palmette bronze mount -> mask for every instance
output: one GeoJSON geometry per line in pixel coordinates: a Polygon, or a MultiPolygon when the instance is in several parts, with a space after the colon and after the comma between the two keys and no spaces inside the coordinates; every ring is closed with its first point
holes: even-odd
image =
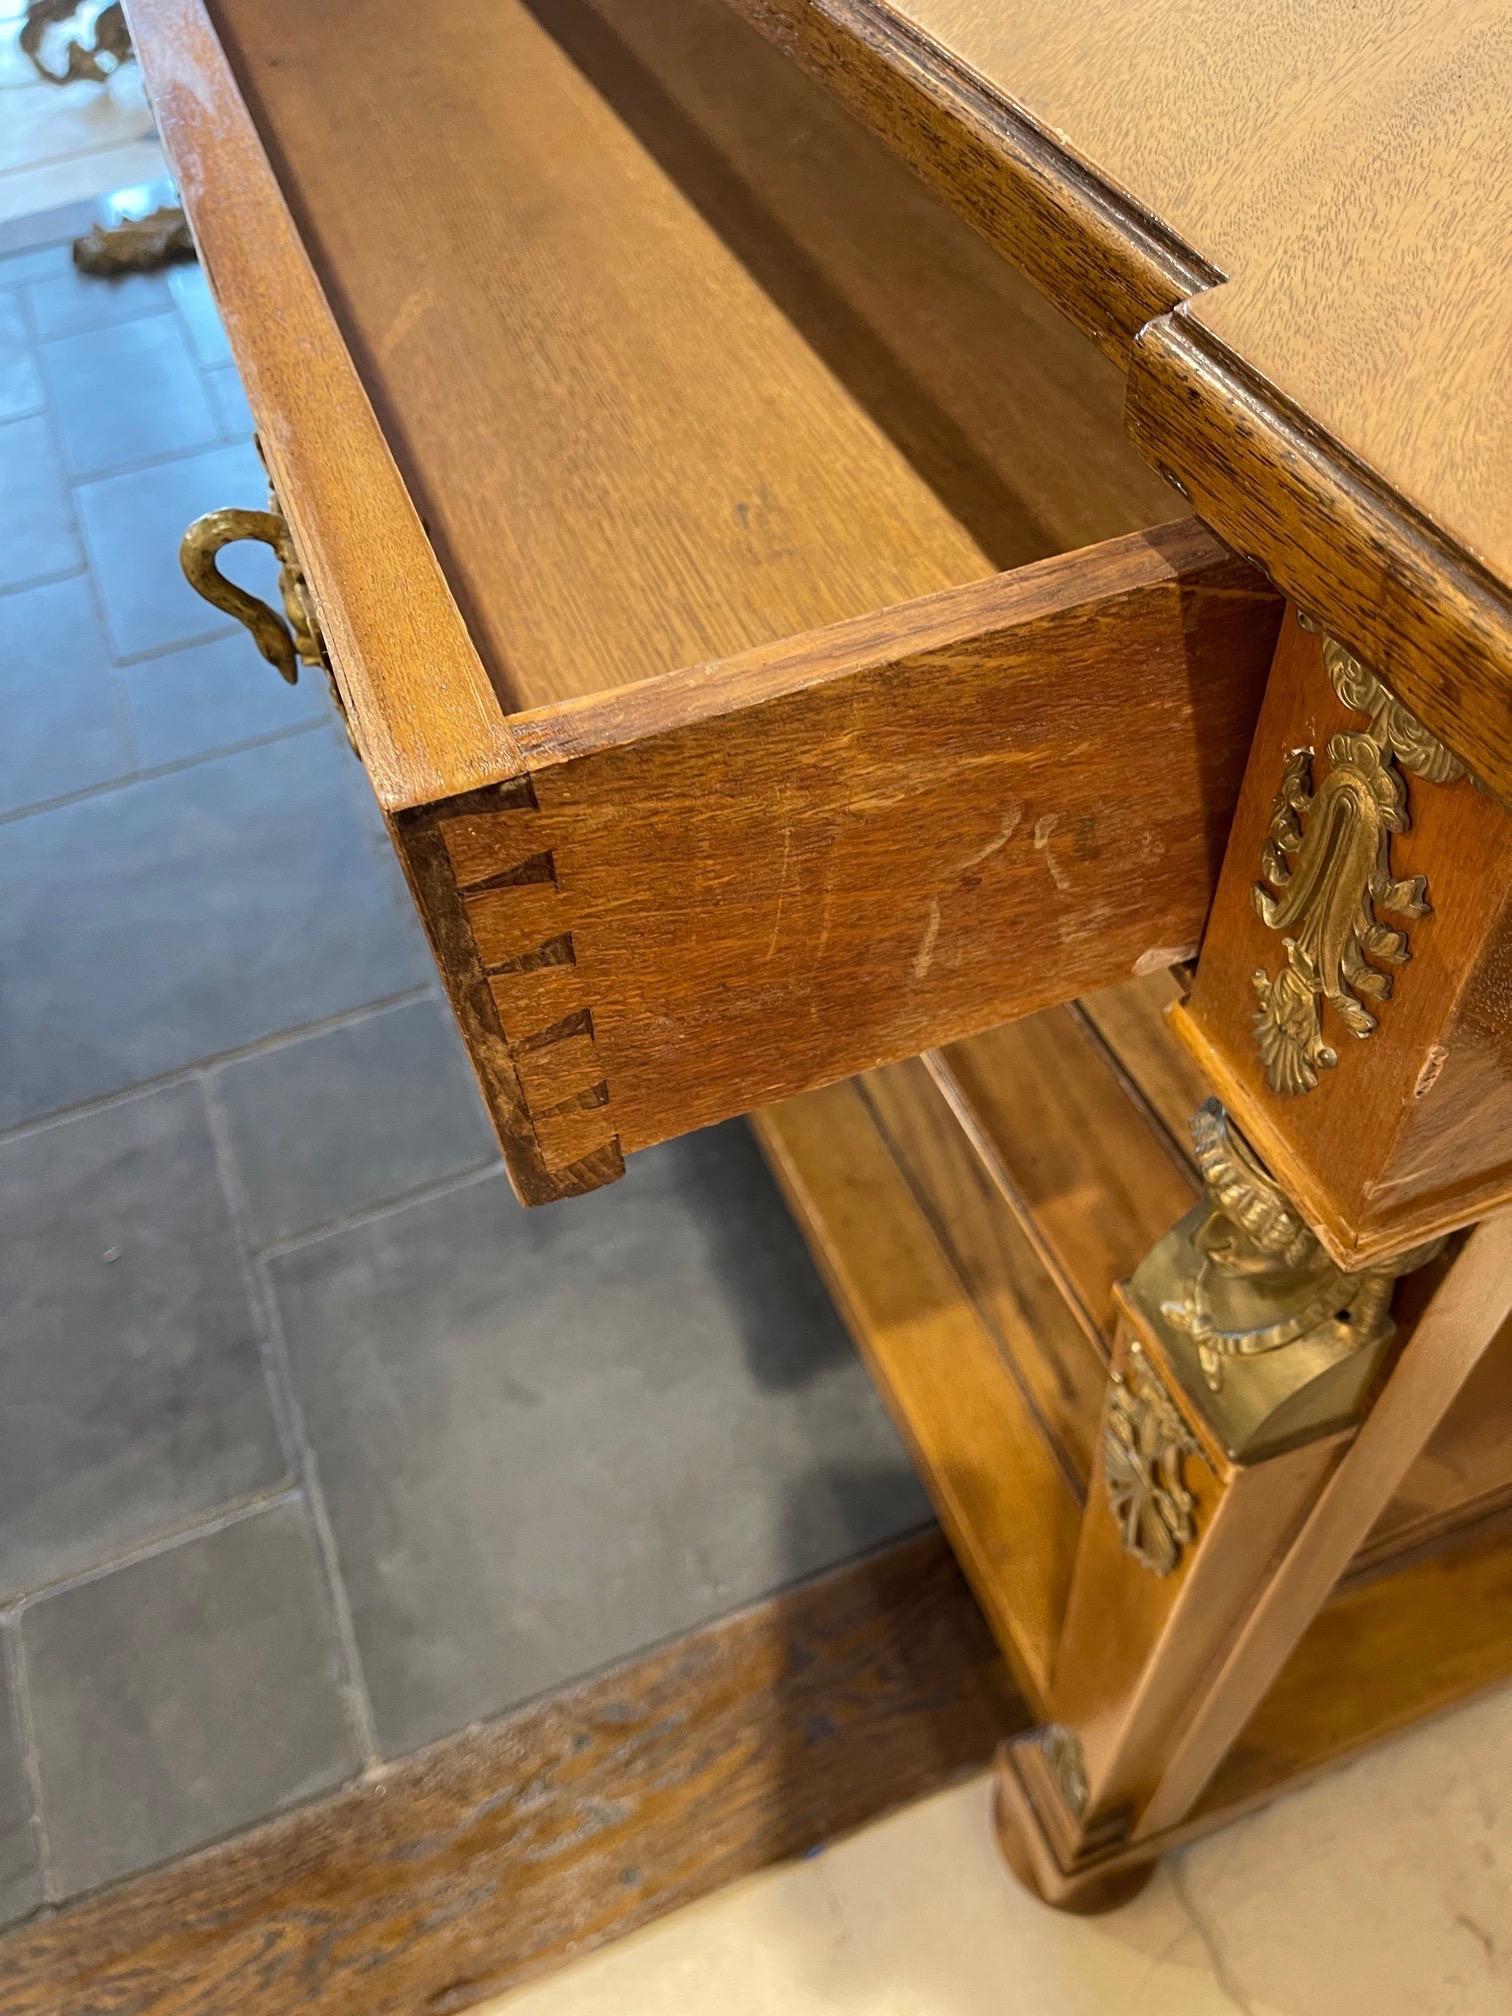
{"type": "Polygon", "coordinates": [[[1107,1499],[1126,1551],[1152,1573],[1163,1577],[1176,1568],[1184,1549],[1195,1536],[1195,1499],[1184,1480],[1184,1460],[1197,1452],[1197,1442],[1137,1341],[1130,1343],[1126,1372],[1112,1374],[1101,1442],[1101,1453],[1107,1499]]]}
{"type": "Polygon", "coordinates": [[[1408,920],[1430,911],[1423,876],[1396,877],[1391,870],[1390,840],[1410,827],[1404,770],[1431,783],[1453,783],[1466,769],[1361,663],[1330,638],[1322,639],[1323,660],[1335,693],[1344,705],[1369,717],[1365,732],[1339,731],[1325,745],[1329,771],[1314,791],[1312,750],[1300,747],[1287,753],[1261,858],[1264,880],[1253,888],[1254,909],[1267,926],[1284,933],[1284,963],[1274,978],[1262,966],[1252,976],[1260,1003],[1252,1025],[1269,1085],[1280,1094],[1302,1094],[1316,1087],[1321,1070],[1335,1067],[1339,1055],[1323,1034],[1325,1002],[1354,1037],[1369,1038],[1379,1025],[1367,1002],[1381,1003],[1393,992],[1389,967],[1403,965],[1410,956],[1405,932],[1379,921],[1376,908],[1408,920]]]}

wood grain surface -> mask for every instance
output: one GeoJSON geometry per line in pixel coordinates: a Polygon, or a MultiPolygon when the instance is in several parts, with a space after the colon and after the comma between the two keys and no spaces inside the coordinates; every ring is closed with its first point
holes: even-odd
{"type": "Polygon", "coordinates": [[[1031,1739],[1009,1743],[1000,1751],[997,1772],[999,1834],[1016,1873],[1041,1895],[1069,1909],[1102,1910],[1135,1893],[1154,1859],[1229,1822],[1432,1716],[1512,1679],[1512,1643],[1504,1624],[1512,1583],[1512,1513],[1482,1521],[1377,1572],[1346,1582],[1330,1596],[1189,1816],[1164,1831],[1094,1857],[1077,1876],[1059,1867],[1025,1787],[1026,1766],[1044,1764],[1039,1744],[1031,1739]]]}
{"type": "Polygon", "coordinates": [[[1512,1323],[1504,1327],[1468,1379],[1359,1551],[1357,1564],[1374,1566],[1409,1547],[1421,1545],[1466,1522],[1512,1501],[1512,1440],[1507,1431],[1512,1419],[1512,1323]]]}
{"type": "MultiPolygon", "coordinates": [[[[260,443],[305,560],[352,729],[379,801],[391,811],[518,774],[520,766],[501,708],[377,421],[201,0],[131,0],[130,23],[160,131],[258,423],[260,443]]],[[[220,504],[262,507],[263,496],[225,497],[220,504]]]]}
{"type": "Polygon", "coordinates": [[[1504,1213],[1474,1226],[1441,1275],[1361,1427],[1329,1476],[1306,1516],[1209,1674],[1202,1695],[1190,1702],[1159,1784],[1135,1826],[1136,1835],[1175,1826],[1194,1806],[1277,1678],[1484,1355],[1512,1315],[1512,1214],[1504,1213]]]}
{"type": "Polygon", "coordinates": [[[1116,1066],[1137,1089],[1148,1112],[1158,1120],[1174,1150],[1185,1163],[1194,1163],[1189,1121],[1211,1090],[1173,1033],[1169,1013],[1185,991],[1176,973],[1169,970],[1092,993],[1076,1003],[1076,1012],[1098,1037],[1116,1066]]]}
{"type": "Polygon", "coordinates": [[[527,938],[569,934],[605,1087],[605,1130],[627,1151],[1187,956],[1201,932],[1273,632],[1276,605],[1264,583],[1192,523],[1127,538],[734,660],[515,719],[538,806],[528,838],[511,812],[490,855],[482,821],[468,830],[469,874],[482,883],[550,850],[557,895],[526,891],[527,938]]]}
{"type": "MultiPolygon", "coordinates": [[[[1255,1464],[1233,1464],[1205,1439],[1181,1464],[1182,1482],[1192,1498],[1191,1535],[1170,1572],[1161,1576],[1133,1557],[1111,1512],[1101,1439],[1076,1558],[1057,1663],[1051,1715],[1076,1733],[1083,1751],[1089,1791],[1088,1811],[1077,1818],[1079,1830],[1092,1834],[1110,1813],[1137,1818],[1161,1783],[1187,1718],[1204,1700],[1215,1668],[1280,1561],[1349,1437],[1339,1433],[1306,1439],[1255,1464]]],[[[1136,1309],[1123,1299],[1114,1356],[1122,1377],[1130,1378],[1129,1345],[1136,1337],[1167,1394],[1179,1389],[1136,1309]]]]}
{"type": "MultiPolygon", "coordinates": [[[[982,1322],[993,1336],[1022,1388],[1043,1437],[1080,1494],[1085,1492],[1107,1373],[1105,1336],[1089,1331],[1062,1278],[1043,1257],[1043,1232],[1021,1198],[1005,1193],[1000,1168],[994,1168],[933,1074],[934,1055],[866,1074],[856,1082],[884,1140],[982,1322]]],[[[1056,1010],[1030,1020],[1037,1023],[1063,1014],[1056,1010]]]]}
{"type": "Polygon", "coordinates": [[[777,1860],[793,1856],[986,1762],[996,1739],[1026,1722],[943,1539],[930,1532],[673,1642],[571,1690],[444,1741],[373,1778],[229,1842],[0,1936],[0,2006],[10,2016],[425,2016],[448,2016],[777,1860]]]}
{"type": "Polygon", "coordinates": [[[1099,0],[1071,11],[1045,0],[1005,9],[991,0],[739,0],[747,14],[824,81],[1111,352],[1131,365],[1130,418],[1138,445],[1236,549],[1252,555],[1392,683],[1503,797],[1512,795],[1512,319],[1507,312],[1512,215],[1509,136],[1512,30],[1499,0],[1415,1],[1385,10],[1260,0],[1237,35],[1226,0],[1099,0]]]}
{"type": "Polygon", "coordinates": [[[1102,1340],[1111,1331],[1113,1283],[1128,1276],[1150,1248],[1195,1201],[1198,1187],[1192,1171],[1083,1021],[1064,1010],[1035,1016],[948,1046],[930,1060],[942,1087],[976,1140],[987,1165],[1012,1199],[1085,1329],[1102,1340]]]}
{"type": "Polygon", "coordinates": [[[1253,894],[1288,751],[1312,749],[1315,787],[1328,775],[1327,744],[1338,731],[1360,732],[1366,718],[1337,699],[1324,667],[1318,639],[1289,615],[1282,629],[1196,979],[1172,1023],[1255,1148],[1346,1265],[1401,1251],[1480,1216],[1512,1197],[1512,901],[1506,866],[1512,855],[1512,814],[1468,780],[1431,782],[1404,771],[1407,828],[1391,838],[1391,875],[1425,878],[1429,914],[1405,919],[1377,905],[1382,922],[1404,930],[1409,958],[1389,972],[1390,996],[1370,1008],[1379,1025],[1363,1040],[1351,1034],[1332,1006],[1322,1008],[1323,1033],[1339,1057],[1307,1093],[1283,1096],[1269,1086],[1254,1036],[1254,971],[1276,975],[1284,958],[1282,936],[1257,915],[1253,894]]]}
{"type": "Polygon", "coordinates": [[[531,0],[534,14],[879,427],[999,570],[1170,519],[1171,492],[1140,458],[1122,431],[1123,378],[1018,271],[843,108],[833,91],[810,80],[721,0],[531,0]]]}
{"type": "Polygon", "coordinates": [[[221,33],[364,381],[482,654],[516,708],[594,692],[981,577],[993,564],[961,516],[1018,560],[1058,542],[1035,518],[1037,477],[1071,518],[1103,515],[1092,536],[1162,516],[1157,495],[1116,429],[1116,400],[1098,359],[1001,281],[974,288],[991,261],[966,255],[958,227],[934,230],[929,202],[889,203],[899,166],[736,21],[710,0],[700,8],[622,10],[637,36],[633,51],[587,7],[496,6],[483,33],[468,0],[368,0],[361,39],[383,59],[354,63],[349,20],[290,0],[214,0],[221,33]],[[975,357],[1040,347],[1057,361],[1015,391],[995,391],[981,362],[953,374],[953,321],[965,321],[975,357]],[[1033,398],[1061,417],[1080,462],[1080,503],[1069,465],[1018,441],[1054,438],[1024,407],[1033,398]],[[796,149],[806,165],[771,195],[749,179],[755,164],[796,149]],[[1110,522],[1095,469],[1105,456],[1129,505],[1110,522]],[[758,124],[727,148],[732,79],[758,124]],[[889,436],[892,427],[926,454],[943,499],[889,436]],[[962,382],[980,390],[990,423],[979,430],[962,382]],[[894,326],[887,300],[906,290],[917,305],[894,326]],[[958,411],[930,427],[941,384],[958,411]],[[859,246],[844,216],[870,218],[859,246]],[[592,76],[550,30],[559,23],[592,76]]]}
{"type": "Polygon", "coordinates": [[[908,1162],[895,1154],[888,1129],[908,1126],[899,1104],[846,1084],[775,1106],[751,1117],[759,1140],[905,1442],[914,1456],[952,1545],[1031,1706],[1046,1702],[1080,1521],[1081,1497],[1010,1354],[1015,1340],[984,1320],[937,1234],[920,1181],[929,1150],[910,1147],[908,1162]]]}
{"type": "Polygon", "coordinates": [[[1414,1],[1366,12],[1344,0],[1260,0],[1246,9],[1240,37],[1227,0],[1089,0],[1073,12],[1044,0],[1005,9],[991,0],[888,0],[888,10],[939,45],[1225,277],[1186,312],[1325,434],[1506,581],[1512,576],[1512,324],[1506,312],[1512,193],[1508,164],[1512,94],[1512,24],[1499,0],[1414,1]]]}
{"type": "Polygon", "coordinates": [[[1214,1775],[1193,1813],[1197,1828],[1210,1827],[1259,1801],[1486,1689],[1512,1680],[1512,1640],[1505,1623],[1512,1606],[1512,1516],[1503,1511],[1389,1564],[1347,1579],[1322,1607],[1214,1775]]]}

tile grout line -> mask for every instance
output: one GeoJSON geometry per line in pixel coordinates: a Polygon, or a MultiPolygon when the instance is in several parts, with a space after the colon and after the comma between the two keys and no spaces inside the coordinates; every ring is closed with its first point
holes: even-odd
{"type": "Polygon", "coordinates": [[[360,1773],[368,1773],[384,1762],[378,1743],[375,1715],[367,1683],[348,1591],[340,1567],[339,1553],[320,1477],[318,1461],[294,1384],[285,1328],[272,1280],[261,1257],[249,1256],[249,1263],[256,1277],[264,1319],[267,1356],[282,1387],[289,1431],[295,1445],[295,1459],[304,1480],[304,1499],[324,1577],[342,1670],[339,1685],[344,1713],[360,1757],[360,1773]]]}
{"type": "MultiPolygon", "coordinates": [[[[70,477],[66,448],[54,408],[55,384],[42,353],[44,347],[26,288],[21,289],[20,310],[44,395],[43,418],[62,479],[66,513],[76,547],[83,560],[85,591],[100,638],[109,645],[111,633],[89,543],[86,538],[74,482],[70,477]]],[[[118,741],[133,773],[140,772],[140,752],[128,696],[111,654],[106,653],[105,670],[112,699],[112,710],[118,741]]]]}
{"type": "MultiPolygon", "coordinates": [[[[75,494],[75,486],[69,475],[61,432],[53,418],[55,387],[52,374],[42,354],[47,345],[39,340],[33,344],[45,393],[45,408],[63,473],[70,518],[80,551],[86,556],[83,574],[86,594],[100,639],[108,645],[111,634],[106,610],[75,494]]],[[[113,658],[107,648],[105,664],[117,732],[133,777],[142,770],[140,749],[128,695],[113,658]]]]}
{"type": "Polygon", "coordinates": [[[4,1656],[11,1691],[14,1724],[30,1801],[29,1825],[36,1857],[42,1903],[46,1905],[58,1902],[51,1843],[45,1809],[40,1756],[31,1701],[30,1680],[21,1633],[21,1602],[14,1602],[0,1613],[0,1634],[5,1640],[4,1656]]]}
{"type": "Polygon", "coordinates": [[[243,1186],[230,1123],[212,1073],[207,1070],[194,1074],[210,1136],[217,1173],[237,1250],[239,1272],[259,1338],[259,1358],[284,1462],[289,1473],[307,1490],[308,1484],[283,1373],[270,1348],[267,1296],[254,1259],[255,1245],[251,1235],[250,1210],[243,1186]]]}
{"type": "MultiPolygon", "coordinates": [[[[79,564],[60,570],[55,570],[32,576],[0,587],[0,606],[8,596],[25,594],[40,588],[55,585],[78,578],[89,571],[86,561],[81,560],[79,564]]],[[[34,414],[20,417],[32,420],[43,417],[43,411],[34,414]]]]}
{"type": "MultiPolygon", "coordinates": [[[[0,169],[0,186],[8,178],[32,174],[48,169],[61,169],[76,161],[83,161],[155,138],[155,128],[150,127],[135,137],[93,141],[72,147],[61,153],[30,158],[7,168],[0,169]]],[[[24,217],[45,212],[19,213],[24,217]]],[[[30,79],[27,84],[20,88],[30,88],[30,79]]]]}
{"type": "MultiPolygon", "coordinates": [[[[243,434],[224,440],[217,431],[216,437],[203,443],[136,458],[76,475],[71,473],[60,449],[59,468],[66,488],[73,489],[123,477],[138,476],[204,455],[218,453],[229,447],[251,446],[252,436],[243,434]]],[[[98,335],[126,324],[122,321],[98,325],[52,339],[36,337],[28,332],[29,347],[39,352],[51,342],[98,335]]],[[[24,425],[27,420],[36,418],[42,409],[32,413],[20,413],[0,419],[0,430],[24,425]]],[[[227,367],[203,364],[191,347],[191,361],[196,372],[202,376],[227,367]]],[[[160,310],[153,315],[125,318],[132,321],[167,319],[160,310]]]]}
{"type": "MultiPolygon", "coordinates": [[[[64,465],[65,482],[71,490],[109,481],[140,476],[201,456],[223,452],[226,448],[250,444],[250,437],[240,436],[228,441],[221,436],[218,417],[211,411],[217,430],[212,438],[204,442],[89,470],[75,475],[64,465]]],[[[200,377],[212,367],[202,364],[190,345],[190,360],[193,368],[200,377]]],[[[82,336],[96,336],[125,323],[114,323],[76,333],[82,336]]],[[[159,315],[132,318],[135,322],[170,318],[159,315]]],[[[45,341],[37,344],[38,349],[47,347],[45,341]]]]}
{"type": "Polygon", "coordinates": [[[273,1283],[256,1250],[250,1210],[226,1112],[215,1075],[207,1071],[198,1076],[223,1192],[236,1238],[244,1285],[260,1328],[262,1368],[284,1454],[301,1485],[305,1511],[310,1522],[330,1610],[341,1669],[338,1679],[343,1714],[365,1770],[378,1761],[376,1726],[350,1606],[309,1433],[295,1387],[281,1313],[273,1283]]]}
{"type": "Polygon", "coordinates": [[[496,1153],[487,1160],[470,1163],[462,1168],[405,1191],[355,1207],[326,1220],[253,1249],[260,1263],[278,1260],[301,1251],[335,1235],[380,1222],[415,1205],[432,1202],[463,1191],[493,1176],[504,1174],[503,1162],[496,1153]]]}
{"type": "MultiPolygon", "coordinates": [[[[224,744],[198,754],[158,764],[139,766],[130,772],[50,799],[31,802],[0,814],[0,827],[35,816],[62,810],[118,792],[135,785],[173,776],[228,756],[244,753],[331,726],[329,719],[322,715],[296,722],[241,741],[224,744]]],[[[133,668],[113,663],[108,666],[114,683],[120,688],[119,671],[133,668]]]]}
{"type": "Polygon", "coordinates": [[[96,1561],[11,1594],[6,1600],[8,1611],[19,1617],[32,1607],[87,1586],[196,1541],[210,1537],[283,1504],[300,1500],[300,1484],[287,1476],[271,1487],[245,1493],[176,1525],[159,1530],[96,1561]]]}
{"type": "Polygon", "coordinates": [[[211,632],[200,633],[146,650],[113,657],[112,662],[120,669],[127,670],[136,669],[159,659],[174,657],[205,646],[209,643],[245,635],[244,627],[227,618],[221,626],[211,632]]]}
{"type": "MultiPolygon", "coordinates": [[[[70,536],[87,579],[92,573],[92,560],[83,533],[73,488],[68,478],[64,446],[51,403],[51,382],[41,369],[39,360],[39,371],[44,390],[44,404],[41,413],[35,417],[43,426],[50,444],[60,480],[64,509],[70,536]]],[[[24,287],[20,296],[20,311],[32,351],[39,349],[35,318],[24,287]]]]}
{"type": "Polygon", "coordinates": [[[197,1076],[317,1035],[359,1023],[423,998],[434,998],[436,989],[427,981],[292,1028],[275,1031],[237,1047],[190,1060],[174,1069],[42,1114],[34,1114],[0,1129],[0,1147],[89,1115],[110,1109],[131,1099],[192,1081],[197,1076]]]}

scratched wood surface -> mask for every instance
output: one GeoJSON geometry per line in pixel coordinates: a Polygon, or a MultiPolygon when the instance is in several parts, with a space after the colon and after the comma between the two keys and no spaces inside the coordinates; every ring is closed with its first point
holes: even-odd
{"type": "MultiPolygon", "coordinates": [[[[229,67],[194,0],[146,0],[180,10],[197,69],[174,46],[157,63],[234,332],[279,444],[308,445],[279,404],[308,333],[241,277],[258,250],[298,235],[307,314],[341,333],[431,543],[509,713],[493,798],[488,747],[453,768],[475,788],[429,796],[416,766],[374,773],[521,1196],[543,1202],[613,1179],[627,1151],[1186,953],[1198,936],[1275,609],[1268,588],[1197,526],[1128,535],[981,581],[991,559],[1021,561],[1149,518],[1161,496],[1118,433],[1110,370],[834,103],[714,0],[671,12],[634,0],[508,0],[482,37],[462,0],[425,13],[375,0],[365,27],[383,62],[351,66],[345,26],[286,0],[212,0],[229,67]],[[205,147],[224,127],[249,171],[223,206],[205,147]],[[320,81],[340,67],[352,86],[331,103],[320,81]]],[[[321,530],[342,506],[344,457],[328,452],[290,504],[318,592],[340,613],[351,556],[321,530]]],[[[398,631],[386,705],[418,724],[430,705],[423,648],[398,631]]],[[[366,580],[403,584],[404,550],[365,556],[366,580]]],[[[434,704],[466,742],[441,678],[434,704]]]]}
{"type": "Polygon", "coordinates": [[[986,0],[736,0],[746,13],[836,93],[1130,371],[1129,426],[1147,460],[1183,487],[1198,512],[1378,669],[1504,797],[1512,797],[1512,326],[1506,310],[1512,230],[1512,29],[1500,0],[1417,1],[1372,11],[1344,1],[1259,0],[1238,32],[1227,0],[1100,0],[1071,10],[1047,0],[1007,8],[986,0]]]}
{"type": "Polygon", "coordinates": [[[0,1936],[0,2007],[10,2016],[435,2016],[448,2016],[777,1860],[793,1856],[986,1762],[996,1739],[1026,1719],[944,1541],[932,1531],[683,1638],[571,1690],[439,1743],[381,1775],[229,1842],[0,1936]]]}
{"type": "Polygon", "coordinates": [[[578,1074],[596,1072],[604,1088],[599,1137],[627,1151],[1185,956],[1200,935],[1270,645],[1276,605],[1264,583],[1190,522],[1127,538],[728,662],[513,720],[530,767],[536,810],[466,818],[455,829],[461,883],[488,900],[475,906],[485,967],[570,935],[576,981],[593,1026],[558,1089],[538,1030],[575,1034],[580,1027],[519,1006],[518,1040],[539,1053],[543,1096],[581,1097],[578,1074]],[[523,887],[510,879],[549,852],[552,867],[523,887]]]}

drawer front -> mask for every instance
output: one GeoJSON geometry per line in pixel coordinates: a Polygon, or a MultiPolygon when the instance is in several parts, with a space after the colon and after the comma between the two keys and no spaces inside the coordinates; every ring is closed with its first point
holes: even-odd
{"type": "MultiPolygon", "coordinates": [[[[389,811],[389,823],[521,1197],[532,1204],[578,1193],[618,1177],[625,1153],[1012,1020],[1191,955],[1204,928],[1282,606],[1266,583],[1193,521],[1120,539],[729,660],[510,719],[522,771],[486,788],[389,811]]],[[[213,511],[185,534],[185,572],[216,605],[238,616],[282,676],[331,664],[295,539],[274,493],[266,511],[213,511]],[[245,536],[266,540],[281,560],[282,616],[219,575],[220,548],[245,536]]]]}
{"type": "Polygon", "coordinates": [[[592,1187],[618,1173],[625,1153],[1189,957],[1203,927],[1266,673],[1281,605],[1261,578],[1192,522],[1103,545],[721,663],[511,719],[527,775],[395,817],[394,830],[524,1198],[534,1202],[592,1187]]]}

